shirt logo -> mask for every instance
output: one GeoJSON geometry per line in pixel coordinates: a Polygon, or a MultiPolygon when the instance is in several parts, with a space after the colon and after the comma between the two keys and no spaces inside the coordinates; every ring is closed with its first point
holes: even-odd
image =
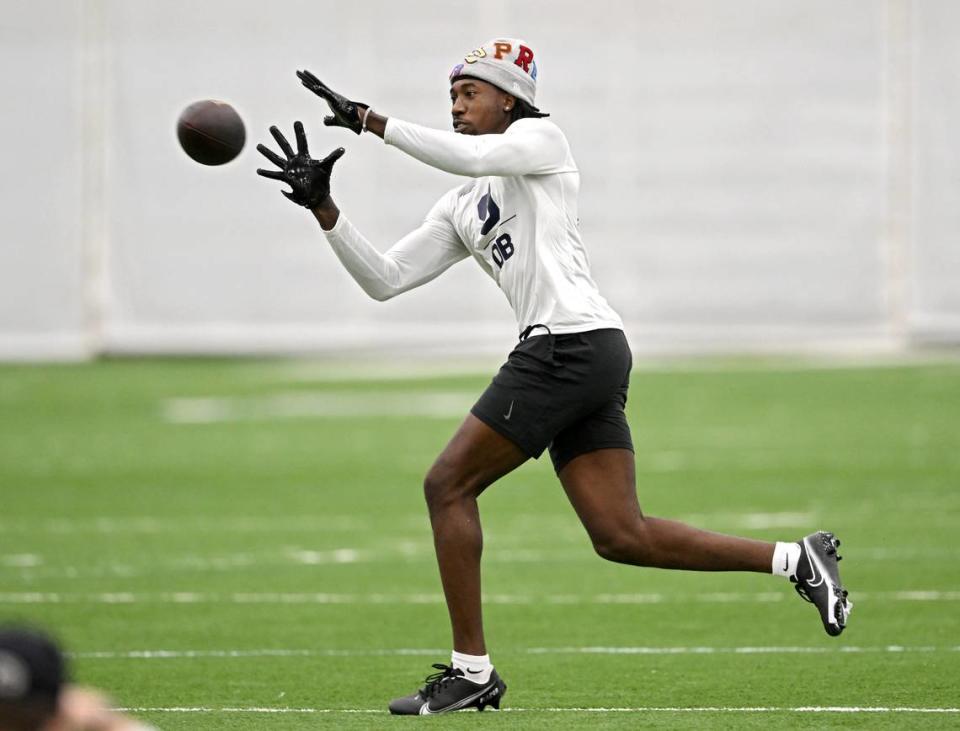
{"type": "Polygon", "coordinates": [[[483,223],[481,229],[481,235],[486,236],[500,220],[500,208],[492,198],[489,185],[488,191],[480,200],[478,204],[478,214],[480,219],[483,223]]]}

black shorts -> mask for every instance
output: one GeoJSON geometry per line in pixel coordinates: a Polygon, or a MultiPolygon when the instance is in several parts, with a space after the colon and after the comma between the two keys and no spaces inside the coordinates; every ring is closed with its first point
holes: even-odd
{"type": "Polygon", "coordinates": [[[548,445],[555,470],[559,472],[574,457],[597,449],[622,448],[633,450],[631,435],[624,413],[632,363],[632,356],[623,331],[616,329],[602,329],[579,333],[531,335],[517,345],[471,411],[473,415],[516,444],[529,456],[538,458],[548,445]]]}

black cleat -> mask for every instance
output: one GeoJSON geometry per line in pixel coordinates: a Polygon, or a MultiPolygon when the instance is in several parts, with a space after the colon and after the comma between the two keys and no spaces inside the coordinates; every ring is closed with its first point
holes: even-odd
{"type": "Polygon", "coordinates": [[[826,632],[832,636],[839,636],[844,629],[853,604],[848,599],[848,593],[841,584],[838,568],[838,562],[841,557],[836,552],[841,543],[832,533],[821,531],[806,537],[799,542],[801,553],[796,573],[791,579],[796,585],[795,587],[798,594],[807,601],[812,603],[818,608],[826,632]]]}
{"type": "Polygon", "coordinates": [[[460,669],[441,664],[432,664],[439,671],[427,677],[425,686],[415,694],[393,700],[389,705],[389,713],[397,715],[429,715],[461,710],[474,707],[481,711],[489,705],[498,710],[507,686],[493,669],[488,682],[480,684],[468,680],[460,669]]]}

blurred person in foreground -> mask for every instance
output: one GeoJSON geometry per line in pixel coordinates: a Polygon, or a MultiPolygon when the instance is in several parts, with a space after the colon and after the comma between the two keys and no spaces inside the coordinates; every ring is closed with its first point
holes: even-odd
{"type": "Polygon", "coordinates": [[[0,731],[151,731],[151,727],[111,710],[107,698],[97,691],[69,684],[63,655],[55,643],[45,635],[33,630],[16,627],[0,628],[0,731]]]}
{"type": "Polygon", "coordinates": [[[310,157],[302,124],[295,122],[296,152],[276,127],[270,128],[283,156],[261,145],[257,147],[279,170],[257,170],[260,175],[289,184],[286,198],[311,210],[338,259],[368,295],[382,301],[430,281],[457,262],[471,256],[504,292],[517,318],[520,341],[431,468],[423,483],[453,636],[451,665],[439,664],[419,691],[389,704],[394,714],[428,714],[498,705],[507,687],[491,663],[483,636],[480,567],[482,540],[477,498],[489,485],[548,448],[558,478],[599,554],[608,560],[640,566],[705,571],[752,571],[789,577],[803,597],[816,605],[828,635],[840,635],[851,607],[837,571],[839,541],[831,533],[816,532],[798,541],[771,543],[706,532],[675,521],[645,516],[638,504],[632,438],[624,413],[632,360],[620,317],[603,298],[591,276],[578,224],[579,170],[563,132],[534,105],[538,69],[533,50],[522,39],[498,38],[467,54],[449,75],[453,132],[441,131],[390,118],[334,92],[309,71],[297,72],[302,84],[325,100],[331,111],[324,124],[372,134],[424,164],[471,180],[447,192],[426,215],[422,225],[381,254],[339,210],[330,195],[330,172],[345,150],[340,147],[320,162],[310,157]]]}

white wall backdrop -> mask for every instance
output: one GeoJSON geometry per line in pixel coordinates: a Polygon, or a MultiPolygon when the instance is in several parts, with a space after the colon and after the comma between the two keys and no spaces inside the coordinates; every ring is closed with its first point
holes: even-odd
{"type": "Polygon", "coordinates": [[[0,130],[4,163],[0,183],[0,357],[59,357],[79,355],[88,351],[88,313],[84,303],[86,266],[83,244],[82,165],[82,23],[77,3],[4,3],[0,15],[0,130]]]}
{"type": "Polygon", "coordinates": [[[960,341],[960,49],[960,6],[953,0],[782,0],[536,0],[482,3],[284,0],[269,4],[231,0],[44,0],[33,4],[5,3],[0,20],[0,124],[7,162],[0,202],[0,358],[47,358],[107,352],[277,352],[382,348],[449,352],[509,348],[517,330],[503,296],[471,261],[462,262],[433,283],[386,303],[370,302],[339,265],[309,214],[290,205],[271,183],[254,175],[269,125],[304,120],[315,153],[347,147],[334,175],[334,194],[343,211],[383,249],[412,227],[456,178],[426,168],[376,139],[322,127],[323,104],[299,85],[293,70],[308,67],[339,91],[398,117],[438,127],[449,126],[446,73],[471,48],[498,34],[523,36],[538,53],[539,103],[566,132],[582,171],[581,224],[601,289],[623,316],[638,350],[800,348],[815,345],[901,347],[926,339],[960,341]],[[202,97],[234,103],[247,122],[248,146],[236,161],[220,168],[202,168],[179,151],[173,128],[181,108],[202,97]]]}

